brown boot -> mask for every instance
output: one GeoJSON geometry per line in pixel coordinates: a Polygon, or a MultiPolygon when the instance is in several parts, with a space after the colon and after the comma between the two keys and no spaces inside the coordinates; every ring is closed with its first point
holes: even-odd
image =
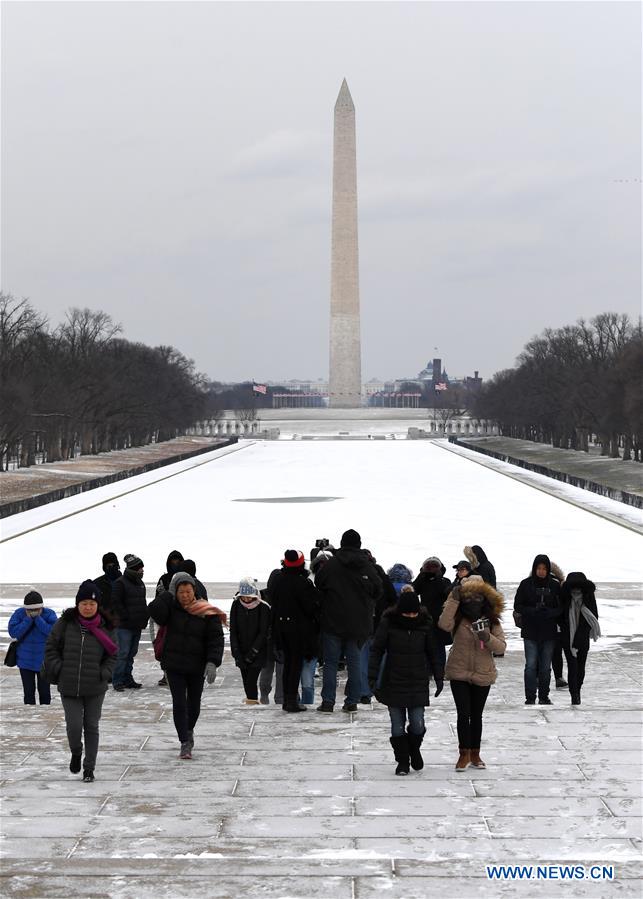
{"type": "Polygon", "coordinates": [[[460,754],[458,760],[455,766],[455,771],[464,771],[468,766],[470,762],[470,750],[459,747],[460,754]]]}
{"type": "Polygon", "coordinates": [[[484,761],[480,758],[479,749],[470,749],[470,765],[481,770],[486,768],[484,761]]]}

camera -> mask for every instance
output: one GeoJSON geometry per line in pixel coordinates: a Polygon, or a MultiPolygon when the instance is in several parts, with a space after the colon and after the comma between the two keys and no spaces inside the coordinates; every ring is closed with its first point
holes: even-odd
{"type": "Polygon", "coordinates": [[[315,547],[319,549],[326,549],[330,544],[329,538],[320,538],[315,541],[315,547]]]}
{"type": "Polygon", "coordinates": [[[489,619],[485,618],[481,618],[472,622],[472,629],[476,632],[480,632],[484,630],[489,628],[490,624],[489,619]]]}

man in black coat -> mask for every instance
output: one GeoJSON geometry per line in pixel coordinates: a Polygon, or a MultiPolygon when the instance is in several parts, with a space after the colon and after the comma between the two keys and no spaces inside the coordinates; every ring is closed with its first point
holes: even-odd
{"type": "Polygon", "coordinates": [[[360,662],[361,648],[372,635],[375,606],[382,592],[382,584],[372,563],[361,547],[361,537],[355,530],[350,529],[342,535],[340,548],[316,575],[316,585],[322,594],[322,612],[321,616],[322,648],[324,663],[323,673],[322,702],[317,711],[332,712],[335,704],[339,658],[343,647],[345,652],[348,672],[347,696],[343,706],[345,712],[355,712],[361,695],[361,667],[360,662]]]}
{"type": "Polygon", "coordinates": [[[116,554],[112,552],[108,552],[103,555],[102,562],[103,575],[95,579],[94,583],[98,586],[101,594],[100,607],[109,613],[112,611],[112,588],[114,583],[122,574],[116,554]]]}
{"type": "Polygon", "coordinates": [[[560,582],[552,573],[552,565],[547,555],[539,554],[534,559],[531,575],[520,583],[514,599],[514,621],[521,630],[525,652],[524,682],[526,699],[524,704],[533,705],[538,692],[539,704],[552,705],[549,699],[552,655],[558,638],[558,623],[561,613],[560,590],[560,582]]]}
{"type": "Polygon", "coordinates": [[[126,567],[122,576],[115,581],[112,592],[113,611],[117,621],[118,654],[113,674],[113,686],[115,691],[121,692],[129,688],[138,689],[143,685],[135,681],[133,675],[133,663],[137,653],[142,630],[147,626],[149,616],[146,599],[146,588],[143,581],[144,567],[143,561],[135,555],[129,554],[124,557],[126,567]]]}

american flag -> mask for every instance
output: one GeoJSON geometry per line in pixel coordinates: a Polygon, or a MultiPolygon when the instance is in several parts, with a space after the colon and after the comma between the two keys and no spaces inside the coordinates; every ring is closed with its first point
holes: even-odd
{"type": "Polygon", "coordinates": [[[448,385],[444,382],[440,382],[435,385],[435,390],[438,391],[444,391],[448,389],[448,385]]]}
{"type": "Polygon", "coordinates": [[[264,395],[267,393],[267,386],[262,384],[257,384],[253,383],[253,391],[264,395]]]}

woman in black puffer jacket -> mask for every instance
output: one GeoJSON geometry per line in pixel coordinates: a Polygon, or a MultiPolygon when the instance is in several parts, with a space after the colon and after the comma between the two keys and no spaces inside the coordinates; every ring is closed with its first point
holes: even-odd
{"type": "Polygon", "coordinates": [[[407,775],[411,765],[416,771],[424,767],[420,749],[425,732],[424,719],[424,707],[429,705],[429,683],[432,675],[436,684],[435,697],[442,691],[444,672],[438,657],[436,642],[430,617],[425,607],[421,606],[418,596],[411,589],[402,592],[396,606],[385,611],[372,643],[369,659],[369,683],[378,701],[388,706],[391,723],[391,743],[397,763],[396,775],[407,775]],[[405,733],[407,713],[409,725],[405,733]]]}
{"type": "Polygon", "coordinates": [[[100,590],[94,582],[87,580],[81,584],[77,593],[75,608],[65,610],[54,626],[46,642],[42,673],[52,684],[57,684],[65,714],[67,733],[71,753],[70,770],[74,774],[80,772],[83,749],[82,736],[85,736],[84,782],[93,782],[99,739],[99,724],[105,693],[112,675],[118,649],[113,624],[107,613],[99,609],[100,590]]]}
{"type": "Polygon", "coordinates": [[[221,665],[224,648],[224,638],[220,616],[225,617],[222,612],[206,600],[195,597],[195,579],[183,571],[172,576],[169,589],[155,598],[149,605],[149,614],[158,625],[165,626],[161,662],[172,695],[174,724],[181,744],[180,759],[191,759],[194,742],[194,728],[199,716],[204,677],[210,685],[215,681],[217,668],[221,665]]]}

